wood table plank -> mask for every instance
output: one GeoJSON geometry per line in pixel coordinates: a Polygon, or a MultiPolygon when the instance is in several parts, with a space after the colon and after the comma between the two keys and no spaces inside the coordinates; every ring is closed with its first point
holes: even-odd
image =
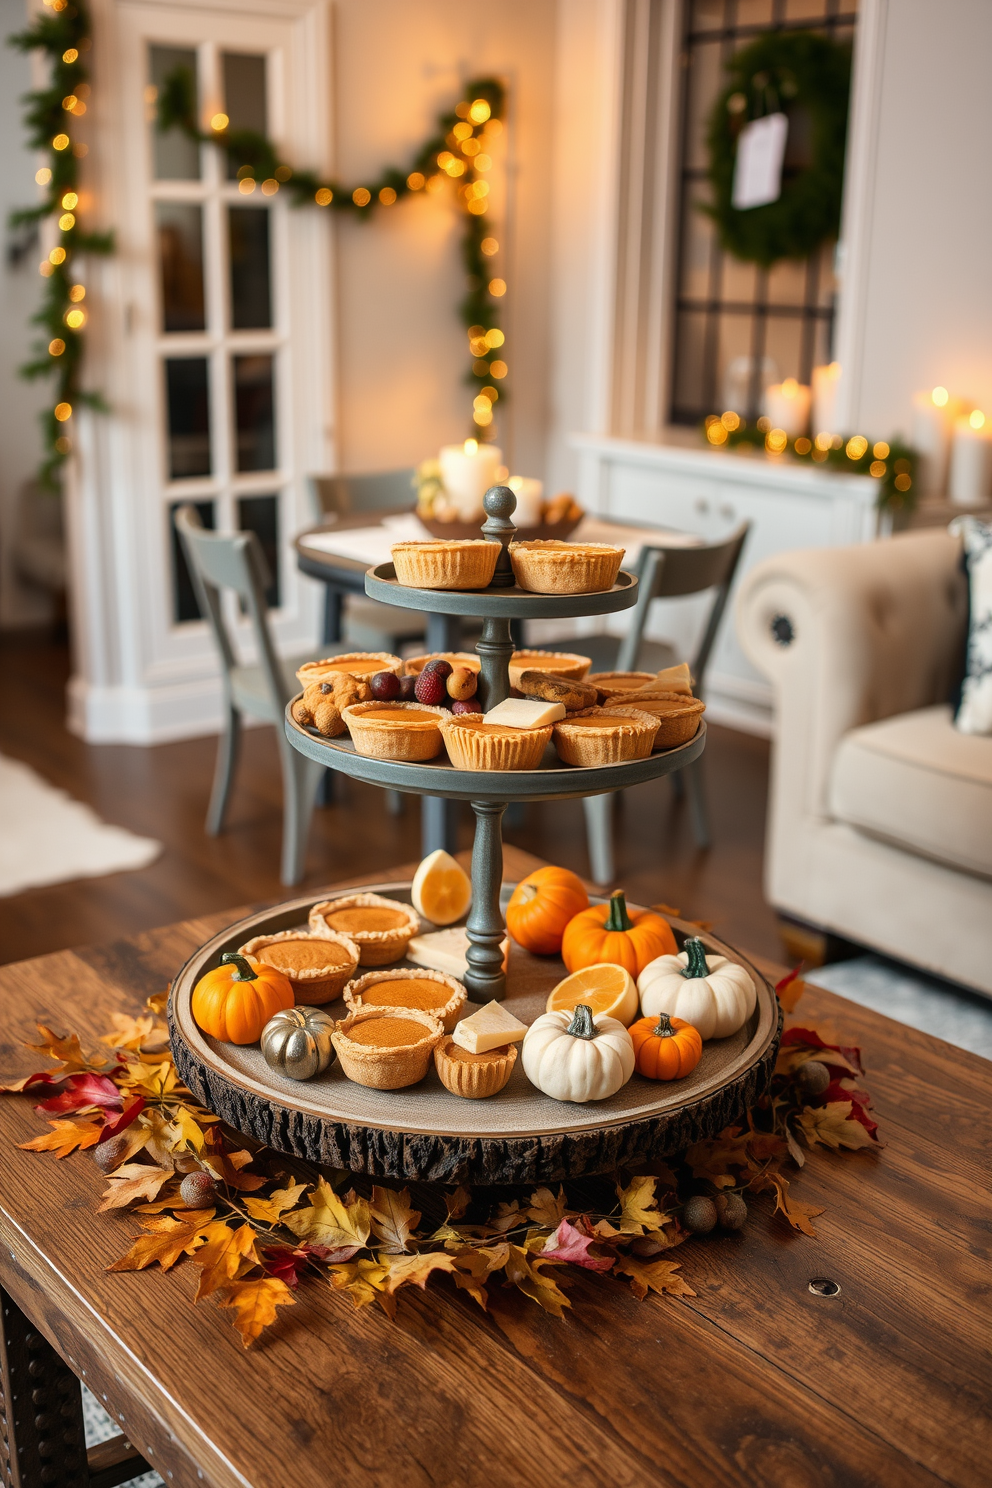
{"type": "MultiPolygon", "coordinates": [[[[445,1282],[401,1295],[395,1324],[314,1278],[250,1352],[212,1302],[192,1307],[193,1268],[110,1275],[104,1267],[129,1246],[136,1227],[132,1217],[94,1212],[103,1179],[86,1153],[58,1162],[16,1148],[40,1129],[29,1101],[12,1096],[0,1102],[0,1281],[108,1407],[167,1483],[316,1488],[333,1478],[355,1488],[495,1488],[566,1481],[579,1485],[770,1485],[774,1488],[853,1488],[985,1484],[990,1450],[987,1126],[992,1066],[810,986],[791,1022],[832,1028],[862,1046],[886,1148],[877,1154],[812,1154],[796,1185],[800,1198],[825,1205],[817,1241],[796,1235],[758,1199],[744,1233],[696,1241],[675,1254],[696,1298],[635,1300],[624,1282],[567,1274],[571,1311],[559,1322],[512,1289],[494,1288],[488,1315],[445,1282]],[[820,1274],[841,1283],[834,1300],[812,1296],[807,1282],[820,1274]]],[[[38,1017],[93,1040],[117,1011],[135,1012],[149,993],[160,990],[197,945],[240,914],[232,912],[0,969],[0,1073],[8,1079],[37,1063],[18,1046],[38,1017]]],[[[520,876],[539,861],[507,850],[507,876],[520,876]]],[[[413,870],[407,865],[376,878],[402,880],[413,870]]]]}

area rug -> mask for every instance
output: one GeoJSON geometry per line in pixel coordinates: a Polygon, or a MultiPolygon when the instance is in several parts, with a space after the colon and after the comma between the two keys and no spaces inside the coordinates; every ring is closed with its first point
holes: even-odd
{"type": "Polygon", "coordinates": [[[104,823],[90,807],[71,798],[65,791],[55,788],[23,762],[0,756],[0,896],[9,896],[34,887],[143,868],[153,862],[163,848],[157,840],[140,837],[123,828],[104,823]]]}
{"type": "MultiPolygon", "coordinates": [[[[83,1384],[81,1388],[86,1445],[88,1449],[119,1434],[120,1428],[101,1405],[96,1396],[83,1384]]],[[[163,1478],[156,1472],[149,1472],[128,1480],[120,1488],[164,1488],[163,1478]]]]}
{"type": "Polygon", "coordinates": [[[992,1059],[992,1000],[954,984],[877,955],[865,955],[816,969],[809,973],[809,981],[906,1025],[928,1033],[985,1058],[992,1059]]]}

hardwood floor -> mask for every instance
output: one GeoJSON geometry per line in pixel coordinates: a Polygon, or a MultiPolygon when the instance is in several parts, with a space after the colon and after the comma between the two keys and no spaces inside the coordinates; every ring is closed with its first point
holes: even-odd
{"type": "MultiPolygon", "coordinates": [[[[0,901],[0,963],[90,942],[111,940],[184,918],[279,898],[278,862],[281,831],[281,779],[274,735],[268,727],[247,730],[226,832],[219,839],[206,836],[203,825],[217,742],[212,737],[150,747],[85,744],[65,730],[64,688],[69,674],[68,648],[50,636],[31,632],[0,635],[0,752],[31,764],[48,781],[88,804],[105,820],[162,841],[165,851],[145,870],[39,888],[0,901]]],[[[762,899],[761,878],[768,771],[768,742],[713,725],[705,758],[714,843],[705,853],[694,847],[687,809],[663,779],[624,795],[616,819],[618,882],[636,902],[669,904],[687,917],[709,920],[721,936],[762,956],[782,956],[774,914],[762,899]]],[[[314,812],[304,889],[420,857],[419,801],[407,797],[401,816],[388,815],[384,795],[378,788],[338,778],[334,804],[314,812]]],[[[579,801],[530,804],[505,832],[506,841],[586,874],[588,870],[583,813],[579,801]]],[[[465,806],[459,846],[471,846],[471,811],[465,806]]]]}

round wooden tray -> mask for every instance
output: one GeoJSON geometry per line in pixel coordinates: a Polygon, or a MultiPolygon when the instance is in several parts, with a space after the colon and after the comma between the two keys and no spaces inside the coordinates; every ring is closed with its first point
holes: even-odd
{"type": "MultiPolygon", "coordinates": [[[[677,1150],[716,1133],[739,1117],[769,1086],[781,1033],[781,1011],[772,987],[742,955],[710,935],[702,935],[708,949],[744,965],[757,986],[757,1008],[745,1027],[729,1039],[706,1043],[701,1062],[687,1079],[665,1085],[636,1075],[609,1100],[581,1105],[550,1099],[531,1086],[518,1059],[508,1086],[491,1100],[466,1101],[446,1091],[432,1068],[421,1084],[394,1092],[373,1091],[349,1081],[335,1064],[315,1081],[295,1083],[268,1068],[257,1046],[238,1047],[203,1035],[191,1016],[191,995],[198,978],[252,936],[306,925],[312,894],[245,918],[206,942],[187,962],[174,981],[168,1007],[171,1040],[177,1071],[197,1099],[233,1126],[274,1148],[312,1161],[374,1176],[481,1185],[547,1182],[605,1171],[677,1150]]],[[[547,993],[565,973],[558,957],[533,957],[512,943],[506,1007],[528,1024],[544,1009],[547,993]]],[[[374,891],[409,902],[409,883],[373,885],[374,891]]],[[[672,919],[678,941],[696,932],[694,926],[672,919]]],[[[341,1018],[347,1011],[341,1001],[326,1009],[341,1018]]]]}

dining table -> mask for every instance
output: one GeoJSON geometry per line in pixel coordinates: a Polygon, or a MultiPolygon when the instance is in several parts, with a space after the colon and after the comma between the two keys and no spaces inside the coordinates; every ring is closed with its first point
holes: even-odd
{"type": "MultiPolygon", "coordinates": [[[[402,1291],[395,1321],[315,1278],[249,1350],[211,1299],[194,1306],[195,1267],[185,1260],[170,1270],[110,1271],[139,1232],[132,1215],[97,1209],[105,1180],[87,1151],[63,1159],[22,1148],[43,1126],[27,1095],[0,1096],[0,1481],[9,1488],[109,1488],[152,1466],[170,1488],[541,1488],[565,1483],[578,1488],[986,1488],[992,1456],[989,1145],[992,1063],[816,987],[814,972],[789,1023],[815,1028],[827,1039],[860,1046],[883,1144],[871,1152],[808,1151],[794,1195],[821,1209],[814,1238],[791,1229],[768,1197],[755,1200],[743,1231],[699,1237],[675,1252],[692,1295],[637,1298],[622,1281],[569,1266],[565,1316],[553,1317],[515,1287],[493,1289],[486,1309],[446,1280],[402,1291]],[[120,1429],[113,1441],[86,1450],[78,1382],[83,1380],[120,1429]]],[[[44,1062],[25,1048],[39,1021],[92,1047],[118,1014],[136,1015],[207,939],[246,912],[234,908],[107,943],[64,950],[0,968],[0,1082],[11,1082],[44,1062]]],[[[507,847],[507,883],[535,869],[540,860],[507,847]]],[[[332,888],[411,879],[414,864],[332,888]]],[[[785,969],[753,958],[771,980],[785,969]]]]}

